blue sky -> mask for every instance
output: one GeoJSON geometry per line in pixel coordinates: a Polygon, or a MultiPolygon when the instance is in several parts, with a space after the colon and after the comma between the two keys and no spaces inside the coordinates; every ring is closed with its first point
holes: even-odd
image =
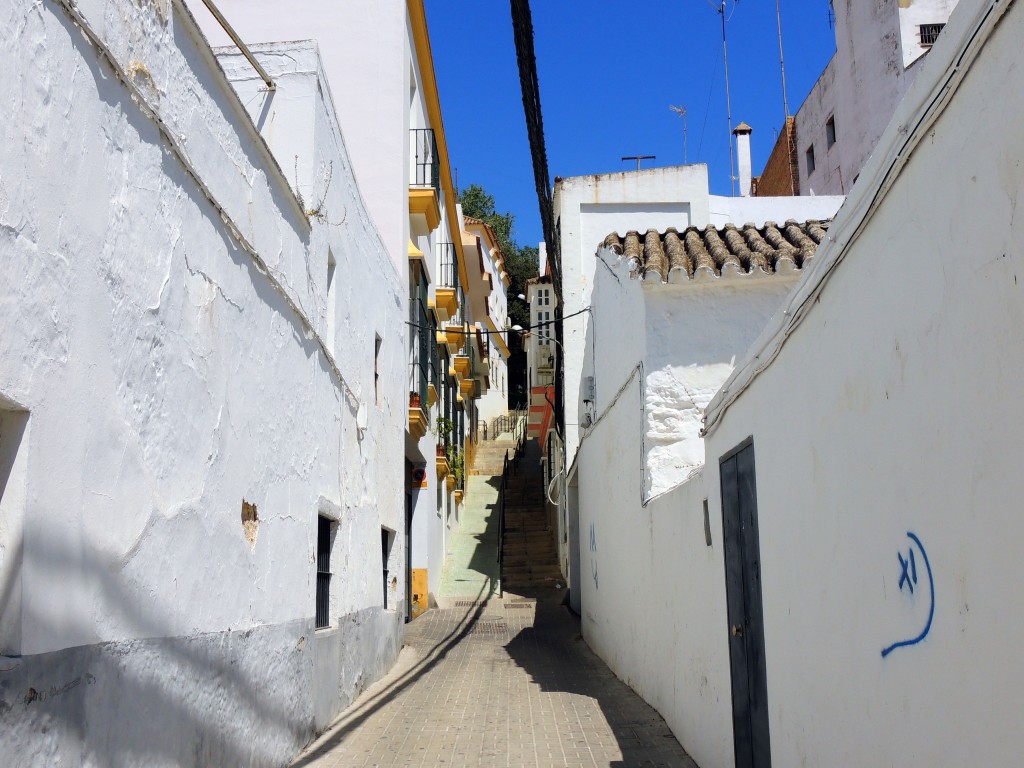
{"type": "MultiPolygon", "coordinates": [[[[589,0],[532,0],[532,10],[550,178],[634,169],[637,163],[619,160],[624,155],[657,155],[641,167],[676,165],[683,163],[683,120],[668,109],[671,104],[687,108],[687,161],[708,163],[712,193],[729,194],[729,151],[722,58],[721,18],[709,0],[589,0]]],[[[507,0],[486,0],[474,3],[426,0],[427,17],[449,151],[460,187],[481,183],[496,199],[498,209],[516,215],[516,239],[522,244],[537,244],[541,233],[507,0]]],[[[752,148],[754,174],[762,169],[784,117],[774,0],[742,0],[734,6],[727,27],[733,126],[744,120],[753,127],[752,148]]],[[[835,49],[828,0],[780,0],[790,112],[794,114],[835,49]]]]}

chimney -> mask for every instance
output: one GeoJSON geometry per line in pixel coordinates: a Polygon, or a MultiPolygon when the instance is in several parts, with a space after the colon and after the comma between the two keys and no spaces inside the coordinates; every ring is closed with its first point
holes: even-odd
{"type": "Polygon", "coordinates": [[[739,190],[741,196],[746,197],[751,195],[751,181],[752,171],[750,145],[750,136],[753,128],[742,121],[732,132],[736,137],[739,190]]]}

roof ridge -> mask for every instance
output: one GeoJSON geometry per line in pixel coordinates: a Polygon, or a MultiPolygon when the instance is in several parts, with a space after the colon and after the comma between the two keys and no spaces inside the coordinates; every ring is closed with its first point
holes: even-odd
{"type": "Polygon", "coordinates": [[[710,223],[703,227],[688,225],[683,230],[670,226],[661,231],[654,228],[628,230],[624,236],[615,231],[606,236],[599,246],[611,250],[621,259],[628,262],[631,276],[657,283],[683,283],[708,279],[758,277],[779,275],[800,271],[811,261],[818,246],[825,239],[830,220],[809,219],[803,222],[788,218],[783,225],[768,220],[760,227],[751,222],[740,225],[730,221],[718,226],[710,223]]]}

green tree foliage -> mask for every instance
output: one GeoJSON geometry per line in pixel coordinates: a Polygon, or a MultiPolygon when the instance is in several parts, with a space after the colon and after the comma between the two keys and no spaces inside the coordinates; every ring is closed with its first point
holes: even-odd
{"type": "MultiPolygon", "coordinates": [[[[485,222],[493,229],[504,257],[511,284],[508,290],[508,312],[510,324],[529,327],[529,305],[518,297],[520,293],[525,295],[526,281],[538,274],[539,255],[537,247],[529,246],[520,247],[514,238],[515,217],[510,211],[503,214],[497,212],[494,198],[482,186],[473,184],[460,192],[459,198],[464,214],[485,222]]],[[[527,399],[524,385],[526,372],[525,352],[518,342],[517,333],[509,333],[511,356],[509,362],[509,405],[513,407],[525,405],[527,399]]]]}

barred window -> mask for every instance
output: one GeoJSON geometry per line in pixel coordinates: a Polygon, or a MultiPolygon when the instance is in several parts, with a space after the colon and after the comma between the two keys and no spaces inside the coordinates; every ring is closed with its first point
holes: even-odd
{"type": "Polygon", "coordinates": [[[330,561],[332,541],[332,531],[333,523],[328,517],[318,516],[318,522],[316,559],[317,567],[315,629],[325,628],[330,625],[330,596],[331,569],[330,561]]]}
{"type": "Polygon", "coordinates": [[[935,43],[945,24],[940,23],[936,24],[925,24],[919,25],[920,44],[925,47],[929,47],[935,43]]]}

